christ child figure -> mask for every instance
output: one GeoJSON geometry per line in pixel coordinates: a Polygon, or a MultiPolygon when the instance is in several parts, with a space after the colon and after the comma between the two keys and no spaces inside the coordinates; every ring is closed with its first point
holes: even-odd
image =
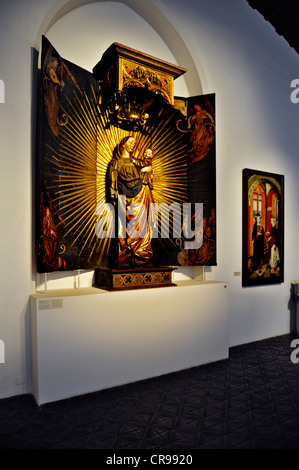
{"type": "Polygon", "coordinates": [[[144,174],[143,179],[143,183],[144,185],[148,185],[150,189],[153,189],[153,180],[154,174],[152,170],[148,171],[150,167],[151,169],[153,156],[151,149],[146,149],[144,153],[144,154],[143,158],[139,159],[132,159],[133,163],[137,166],[142,167],[142,170],[141,170],[144,174]]]}

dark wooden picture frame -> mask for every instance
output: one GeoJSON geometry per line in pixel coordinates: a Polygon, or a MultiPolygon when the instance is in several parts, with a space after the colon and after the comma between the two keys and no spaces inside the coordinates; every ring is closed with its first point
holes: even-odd
{"type": "Polygon", "coordinates": [[[280,283],[284,282],[284,176],[281,175],[247,168],[243,170],[243,217],[242,264],[242,286],[253,286],[280,283]]]}

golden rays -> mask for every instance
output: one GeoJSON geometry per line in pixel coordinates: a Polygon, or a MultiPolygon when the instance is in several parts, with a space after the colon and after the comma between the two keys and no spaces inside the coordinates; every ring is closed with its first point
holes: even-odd
{"type": "MultiPolygon", "coordinates": [[[[135,153],[135,158],[141,158],[147,148],[151,148],[154,155],[152,165],[154,176],[154,183],[153,196],[155,203],[159,204],[165,203],[169,205],[175,203],[182,204],[187,201],[187,168],[186,147],[183,135],[177,132],[171,118],[161,119],[149,134],[137,132],[130,132],[108,124],[108,114],[104,111],[99,112],[96,101],[95,91],[92,87],[92,97],[88,97],[86,93],[78,94],[74,92],[74,99],[67,101],[67,123],[60,128],[60,140],[59,153],[52,151],[50,160],[57,178],[54,182],[54,198],[58,208],[64,229],[64,238],[72,241],[70,247],[79,246],[79,255],[84,251],[88,250],[89,258],[96,253],[99,265],[103,255],[108,250],[111,240],[109,236],[100,240],[96,234],[96,225],[99,219],[99,212],[96,207],[106,202],[107,169],[114,150],[122,138],[128,135],[132,135],[136,138],[135,153]]],[[[106,216],[107,233],[112,233],[113,218],[110,213],[110,218],[106,216]]],[[[175,209],[173,216],[173,222],[180,221],[181,211],[175,209]]]]}

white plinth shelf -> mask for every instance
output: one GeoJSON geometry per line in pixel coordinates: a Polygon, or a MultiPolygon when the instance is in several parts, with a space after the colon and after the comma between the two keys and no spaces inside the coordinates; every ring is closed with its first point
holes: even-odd
{"type": "Polygon", "coordinates": [[[153,377],[228,358],[229,342],[228,294],[227,284],[223,282],[198,282],[193,280],[177,281],[177,285],[161,288],[149,288],[131,291],[108,292],[94,287],[88,288],[50,291],[46,294],[38,293],[31,296],[32,354],[33,370],[33,392],[37,403],[41,404],[153,377]]]}

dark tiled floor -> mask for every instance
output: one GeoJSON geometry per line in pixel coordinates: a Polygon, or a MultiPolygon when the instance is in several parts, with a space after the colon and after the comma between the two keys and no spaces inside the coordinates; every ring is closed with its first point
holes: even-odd
{"type": "Polygon", "coordinates": [[[299,364],[292,363],[290,356],[292,351],[291,342],[296,336],[290,334],[231,348],[229,359],[164,376],[49,404],[38,407],[30,394],[0,400],[0,448],[7,449],[169,449],[299,449],[299,364]]]}

